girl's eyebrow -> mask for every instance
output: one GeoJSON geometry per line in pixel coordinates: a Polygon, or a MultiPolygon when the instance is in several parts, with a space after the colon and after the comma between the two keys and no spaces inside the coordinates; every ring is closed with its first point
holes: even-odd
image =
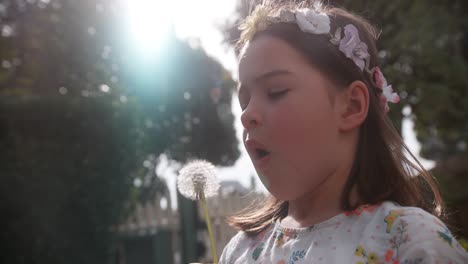
{"type": "MultiPolygon", "coordinates": [[[[277,70],[272,70],[264,73],[259,76],[256,77],[253,81],[254,83],[258,83],[263,82],[271,78],[281,75],[290,75],[294,73],[290,71],[283,69],[275,69],[277,70]]],[[[240,84],[238,87],[238,89],[239,95],[242,90],[246,89],[245,85],[240,84]]]]}

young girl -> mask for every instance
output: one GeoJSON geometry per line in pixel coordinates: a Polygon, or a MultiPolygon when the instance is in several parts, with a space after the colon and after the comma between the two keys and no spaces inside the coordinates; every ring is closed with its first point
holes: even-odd
{"type": "Polygon", "coordinates": [[[408,150],[386,115],[390,103],[397,103],[400,99],[387,82],[378,66],[375,30],[367,21],[342,9],[303,4],[289,5],[264,4],[257,7],[241,27],[241,52],[239,68],[239,99],[243,111],[241,119],[244,127],[244,143],[260,178],[273,197],[262,207],[231,219],[231,224],[240,230],[223,251],[220,263],[278,263],[468,263],[468,255],[438,218],[442,212],[442,200],[431,177],[416,159],[413,163],[405,154],[408,150]]]}

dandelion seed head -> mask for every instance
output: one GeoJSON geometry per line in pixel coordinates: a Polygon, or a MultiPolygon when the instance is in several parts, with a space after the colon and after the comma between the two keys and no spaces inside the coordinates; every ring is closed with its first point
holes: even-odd
{"type": "Polygon", "coordinates": [[[219,187],[219,184],[216,178],[215,166],[209,162],[202,160],[195,160],[190,162],[181,169],[179,175],[177,179],[177,187],[180,193],[185,197],[189,199],[195,200],[199,200],[201,197],[202,192],[205,197],[212,197],[217,195],[219,187]]]}

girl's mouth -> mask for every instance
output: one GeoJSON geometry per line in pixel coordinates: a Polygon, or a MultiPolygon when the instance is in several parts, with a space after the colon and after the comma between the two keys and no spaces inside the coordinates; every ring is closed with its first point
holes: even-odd
{"type": "Polygon", "coordinates": [[[266,149],[266,147],[257,141],[252,139],[248,139],[245,141],[245,145],[247,149],[256,168],[259,169],[264,168],[267,164],[271,156],[271,155],[270,151],[266,149]]]}
{"type": "Polygon", "coordinates": [[[259,148],[258,147],[255,151],[256,154],[255,159],[258,160],[268,157],[270,153],[264,149],[259,148]]]}
{"type": "Polygon", "coordinates": [[[263,149],[256,149],[255,153],[255,157],[253,160],[254,166],[258,169],[264,169],[267,165],[270,159],[271,153],[263,149]]]}

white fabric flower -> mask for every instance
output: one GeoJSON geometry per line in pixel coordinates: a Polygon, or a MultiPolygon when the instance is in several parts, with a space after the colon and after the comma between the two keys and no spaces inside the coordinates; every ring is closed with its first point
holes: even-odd
{"type": "Polygon", "coordinates": [[[281,22],[287,23],[291,23],[295,22],[295,14],[292,12],[288,10],[284,10],[284,9],[280,11],[279,18],[281,22]]]}
{"type": "Polygon", "coordinates": [[[299,27],[303,32],[317,34],[328,34],[330,31],[330,19],[326,14],[317,12],[317,11],[310,9],[300,9],[296,11],[296,21],[299,27]]]}
{"type": "Polygon", "coordinates": [[[206,198],[216,196],[219,188],[219,184],[216,178],[215,169],[214,165],[207,161],[201,160],[196,160],[189,163],[180,170],[180,173],[177,179],[177,187],[180,193],[185,197],[189,199],[196,200],[200,200],[202,192],[206,198]]]}
{"type": "Polygon", "coordinates": [[[400,98],[398,94],[393,91],[392,85],[387,85],[382,88],[384,96],[386,97],[388,102],[394,103],[398,103],[400,100],[400,98]]]}

